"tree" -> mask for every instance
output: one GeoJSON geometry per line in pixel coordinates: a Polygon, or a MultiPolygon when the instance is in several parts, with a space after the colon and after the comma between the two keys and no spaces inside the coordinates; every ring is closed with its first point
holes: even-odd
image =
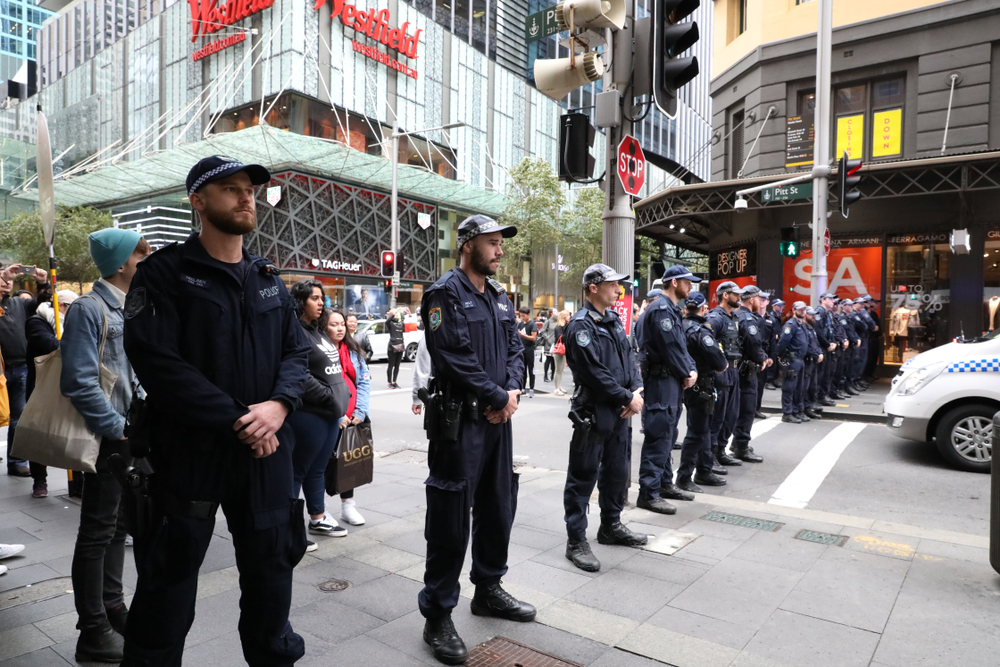
{"type": "Polygon", "coordinates": [[[564,220],[562,239],[560,247],[571,260],[568,264],[568,270],[560,275],[560,291],[567,295],[580,293],[584,271],[588,266],[602,261],[603,227],[602,217],[605,203],[604,193],[598,186],[575,190],[576,196],[572,207],[564,220]]]}
{"type": "MultiPolygon", "coordinates": [[[[58,207],[56,211],[55,230],[55,252],[58,263],[58,277],[61,282],[75,283],[81,292],[84,284],[101,277],[89,253],[88,234],[112,226],[113,220],[111,214],[87,207],[58,207]]],[[[20,264],[33,264],[41,268],[48,268],[49,250],[44,238],[38,209],[17,214],[11,219],[0,221],[0,246],[20,264]]]]}

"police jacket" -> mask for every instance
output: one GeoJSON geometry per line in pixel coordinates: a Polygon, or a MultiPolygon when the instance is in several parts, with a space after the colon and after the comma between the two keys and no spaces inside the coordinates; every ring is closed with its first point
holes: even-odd
{"type": "Polygon", "coordinates": [[[860,334],[865,328],[859,319],[855,319],[855,312],[842,313],[842,324],[845,328],[851,348],[857,346],[860,339],[860,334]]]}
{"type": "Polygon", "coordinates": [[[831,313],[831,319],[836,336],[836,341],[843,352],[842,344],[850,338],[847,328],[847,318],[841,313],[835,311],[831,313]]]}
{"type": "Polygon", "coordinates": [[[794,316],[785,323],[782,329],[776,348],[776,355],[780,357],[788,356],[794,360],[803,359],[807,353],[809,348],[809,339],[805,329],[805,325],[794,316]]]}
{"type": "Polygon", "coordinates": [[[764,350],[765,340],[760,317],[744,306],[740,306],[736,312],[737,318],[740,325],[739,330],[741,345],[741,351],[743,358],[759,365],[764,363],[768,356],[764,350]]]}
{"type": "Polygon", "coordinates": [[[837,343],[841,340],[839,339],[835,329],[833,315],[820,305],[816,309],[814,329],[815,329],[820,346],[825,353],[828,349],[831,343],[837,343]]]}
{"type": "Polygon", "coordinates": [[[426,291],[421,307],[421,312],[428,349],[432,362],[432,373],[438,381],[477,396],[481,410],[490,407],[500,411],[509,403],[508,391],[521,390],[524,372],[522,356],[523,346],[516,328],[514,307],[500,283],[487,278],[485,290],[480,292],[461,269],[453,269],[443,276],[426,291]]]}
{"type": "Polygon", "coordinates": [[[867,328],[867,337],[870,339],[875,336],[875,330],[878,326],[867,309],[863,309],[860,314],[867,328]]]}
{"type": "Polygon", "coordinates": [[[291,429],[287,419],[277,435],[281,447],[269,457],[253,458],[251,448],[239,441],[232,425],[249,410],[247,406],[271,400],[283,401],[292,411],[300,406],[306,379],[309,344],[294,311],[292,300],[281,278],[267,270],[268,260],[242,252],[242,285],[228,267],[210,256],[194,233],[187,240],[158,250],[140,263],[125,302],[124,348],[147,395],[151,413],[150,434],[155,483],[182,500],[223,501],[232,491],[247,491],[256,529],[287,523],[291,493],[291,429]]]}
{"type": "Polygon", "coordinates": [[[596,421],[595,427],[598,433],[610,433],[619,420],[621,408],[631,403],[634,393],[643,387],[643,381],[639,375],[633,349],[617,314],[609,309],[602,314],[588,301],[585,306],[572,316],[566,327],[563,339],[566,347],[566,360],[572,371],[577,388],[572,401],[573,410],[587,406],[593,410],[596,421]]]}
{"type": "Polygon", "coordinates": [[[695,363],[688,353],[686,340],[684,336],[680,314],[675,304],[666,296],[661,294],[649,305],[640,318],[641,323],[639,345],[643,373],[648,373],[644,395],[646,409],[664,409],[676,407],[681,399],[681,383],[697,369],[695,363]]]}
{"type": "Polygon", "coordinates": [[[693,314],[685,317],[683,325],[689,353],[695,362],[700,381],[704,377],[709,377],[724,370],[728,363],[724,354],[713,336],[711,327],[707,323],[706,318],[693,314]]]}
{"type": "Polygon", "coordinates": [[[772,310],[768,314],[766,318],[770,325],[770,337],[767,350],[771,357],[775,357],[774,350],[782,328],[781,318],[777,313],[772,310]]]}
{"type": "Polygon", "coordinates": [[[731,315],[720,305],[710,311],[706,319],[716,340],[721,346],[731,366],[723,373],[719,374],[716,380],[718,385],[726,387],[732,386],[737,382],[738,374],[736,364],[741,358],[739,335],[739,326],[735,311],[731,315]]]}
{"type": "Polygon", "coordinates": [[[812,363],[816,363],[823,352],[818,337],[818,333],[814,327],[807,323],[803,326],[808,338],[808,348],[806,354],[806,359],[812,363]]]}

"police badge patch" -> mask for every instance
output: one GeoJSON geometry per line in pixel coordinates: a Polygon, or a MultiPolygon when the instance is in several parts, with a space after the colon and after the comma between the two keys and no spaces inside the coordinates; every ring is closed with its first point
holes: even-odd
{"type": "Polygon", "coordinates": [[[754,336],[758,335],[757,334],[757,328],[755,325],[751,324],[748,329],[750,334],[754,336]]]}
{"type": "Polygon", "coordinates": [[[660,326],[663,331],[669,332],[672,328],[672,324],[671,320],[665,318],[660,321],[660,326]]]}
{"type": "Polygon", "coordinates": [[[127,296],[124,307],[124,315],[125,319],[131,319],[142,311],[146,304],[146,292],[144,287],[139,287],[130,291],[127,296]]]}
{"type": "Polygon", "coordinates": [[[791,333],[791,329],[790,326],[786,326],[783,330],[784,335],[785,334],[789,334],[791,333]]]}
{"type": "Polygon", "coordinates": [[[710,348],[714,346],[715,342],[711,336],[705,335],[702,339],[703,345],[710,348]]]}
{"type": "Polygon", "coordinates": [[[589,334],[585,331],[581,331],[576,334],[576,340],[578,344],[582,347],[588,346],[590,342],[590,338],[589,334]]]}
{"type": "Polygon", "coordinates": [[[432,331],[436,331],[440,325],[442,320],[441,307],[435,307],[430,310],[429,315],[429,321],[432,331]]]}

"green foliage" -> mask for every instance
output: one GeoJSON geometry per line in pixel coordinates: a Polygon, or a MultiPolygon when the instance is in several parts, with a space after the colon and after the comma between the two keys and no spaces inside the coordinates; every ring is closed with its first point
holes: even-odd
{"type": "Polygon", "coordinates": [[[517,225],[518,235],[504,241],[504,256],[498,273],[501,282],[517,284],[521,282],[521,267],[523,261],[530,259],[531,248],[537,244],[554,242],[558,240],[562,208],[565,204],[565,196],[560,182],[548,162],[540,158],[524,158],[511,172],[513,182],[507,189],[512,202],[500,217],[501,224],[517,225]]]}
{"type": "Polygon", "coordinates": [[[560,284],[566,286],[565,293],[572,294],[571,289],[580,290],[584,270],[589,266],[602,261],[603,214],[605,199],[603,191],[597,187],[590,187],[574,191],[576,196],[571,209],[564,219],[563,233],[560,248],[570,260],[567,271],[560,275],[560,284]]]}
{"type": "MultiPolygon", "coordinates": [[[[89,253],[88,234],[111,226],[113,221],[111,214],[87,207],[58,207],[56,211],[55,230],[55,252],[58,263],[58,280],[63,283],[75,283],[80,291],[83,285],[101,277],[89,253]]],[[[0,247],[18,263],[35,265],[44,269],[48,268],[49,251],[44,239],[38,209],[17,214],[11,219],[0,221],[0,247]]]]}

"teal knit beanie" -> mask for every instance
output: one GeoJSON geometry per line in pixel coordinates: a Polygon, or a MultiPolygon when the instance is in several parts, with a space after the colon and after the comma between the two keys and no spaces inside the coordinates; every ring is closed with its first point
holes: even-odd
{"type": "Polygon", "coordinates": [[[102,276],[108,276],[114,273],[126,263],[131,255],[135,250],[142,237],[134,231],[111,227],[94,232],[89,235],[89,252],[102,276]]]}

